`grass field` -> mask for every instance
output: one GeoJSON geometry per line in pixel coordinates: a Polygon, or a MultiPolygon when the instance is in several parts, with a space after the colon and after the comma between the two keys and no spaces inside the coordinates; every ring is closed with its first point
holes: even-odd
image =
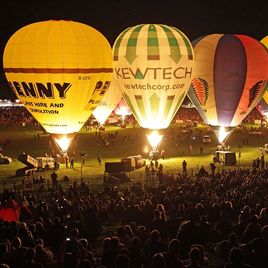
{"type": "MultiPolygon", "coordinates": [[[[144,147],[150,148],[145,135],[149,131],[141,128],[122,128],[110,126],[100,133],[103,135],[117,131],[118,133],[114,143],[107,147],[103,144],[97,145],[97,136],[95,130],[89,131],[82,129],[78,135],[75,159],[74,170],[67,169],[63,163],[57,173],[61,179],[66,173],[72,179],[79,179],[82,177],[90,183],[95,184],[101,184],[104,171],[104,162],[117,161],[126,156],[141,154],[146,158],[148,156],[144,152],[144,147]],[[81,168],[81,162],[80,153],[86,153],[85,161],[86,165],[81,168]],[[102,155],[102,165],[98,165],[97,156],[102,155]]],[[[181,172],[183,159],[187,160],[189,172],[194,172],[203,165],[207,169],[212,159],[217,144],[214,133],[210,134],[212,138],[211,144],[204,144],[199,140],[201,136],[208,133],[208,128],[200,126],[192,129],[195,140],[191,139],[192,151],[189,151],[189,141],[186,140],[186,134],[182,132],[179,126],[172,126],[161,132],[164,136],[160,149],[165,149],[166,159],[158,161],[164,165],[164,172],[176,173],[181,172]],[[202,155],[200,153],[200,143],[204,147],[204,151],[202,155]],[[176,148],[177,143],[178,151],[176,148]]],[[[11,140],[11,144],[4,150],[4,154],[13,158],[13,162],[8,165],[0,165],[0,185],[8,185],[20,182],[21,178],[14,176],[17,169],[24,167],[24,165],[16,159],[21,152],[27,153],[34,157],[43,156],[47,153],[49,154],[49,138],[48,134],[43,134],[41,130],[37,128],[23,127],[8,127],[0,126],[0,141],[3,141],[8,136],[11,140]],[[35,138],[39,132],[41,138],[35,138]]],[[[240,162],[237,154],[237,166],[243,167],[250,165],[253,159],[260,156],[260,152],[259,148],[268,142],[268,130],[265,129],[262,136],[246,134],[242,134],[236,131],[228,138],[227,143],[233,151],[238,152],[238,146],[242,144],[243,140],[248,141],[247,144],[242,146],[240,162]]],[[[140,180],[144,175],[144,167],[130,174],[131,178],[135,180],[140,180]]],[[[40,172],[45,178],[50,179],[51,170],[46,172],[40,172]]],[[[217,168],[222,168],[219,164],[217,168]]],[[[35,174],[39,176],[39,172],[35,174]]]]}

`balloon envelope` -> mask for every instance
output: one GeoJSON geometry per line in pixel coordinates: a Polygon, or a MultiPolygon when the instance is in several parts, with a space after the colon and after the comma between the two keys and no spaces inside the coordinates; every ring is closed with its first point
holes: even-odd
{"type": "Polygon", "coordinates": [[[189,97],[199,112],[205,122],[212,126],[217,127],[223,126],[230,127],[238,126],[242,121],[258,103],[263,94],[268,76],[268,58],[266,49],[256,40],[248,36],[242,35],[233,35],[213,34],[201,38],[193,42],[195,57],[195,72],[191,87],[188,93],[189,97]]]}
{"type": "Polygon", "coordinates": [[[117,115],[124,116],[131,115],[132,112],[131,111],[129,107],[123,98],[119,101],[119,102],[114,110],[115,114],[117,115]]]}
{"type": "Polygon", "coordinates": [[[105,94],[101,101],[93,112],[94,117],[97,119],[100,124],[104,124],[106,120],[108,117],[116,107],[122,97],[122,93],[117,84],[117,81],[113,80],[108,90],[105,94]]]}
{"type": "MultiPolygon", "coordinates": [[[[266,120],[268,119],[268,88],[266,85],[266,89],[264,94],[262,98],[258,104],[257,107],[258,111],[264,116],[265,116],[266,120]]],[[[261,42],[268,50],[268,36],[265,37],[261,40],[261,42]]]]}
{"type": "Polygon", "coordinates": [[[176,28],[164,25],[152,24],[142,24],[127,29],[120,34],[116,40],[113,47],[114,71],[115,78],[119,80],[123,94],[125,100],[129,106],[139,124],[144,128],[157,129],[167,128],[180,106],[190,86],[194,64],[192,47],[190,42],[186,36],[176,28]]]}
{"type": "Polygon", "coordinates": [[[104,36],[99,32],[90,26],[80,23],[72,21],[54,21],[50,20],[31,24],[22,28],[12,35],[5,47],[3,60],[5,73],[10,86],[21,101],[30,112],[49,133],[64,134],[78,132],[97,105],[109,86],[112,76],[112,53],[110,45],[104,36]]]}
{"type": "Polygon", "coordinates": [[[267,119],[266,120],[268,119],[268,92],[266,89],[266,93],[265,93],[263,98],[260,101],[257,106],[256,106],[258,110],[261,114],[263,116],[267,119]]]}

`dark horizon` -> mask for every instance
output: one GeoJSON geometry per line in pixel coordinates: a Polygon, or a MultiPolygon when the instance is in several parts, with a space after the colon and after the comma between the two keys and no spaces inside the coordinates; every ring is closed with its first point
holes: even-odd
{"type": "Polygon", "coordinates": [[[55,19],[72,20],[87,24],[95,28],[105,36],[112,46],[117,37],[124,29],[138,24],[155,23],[160,23],[176,27],[183,32],[192,41],[201,36],[215,33],[232,34],[244,34],[260,40],[268,34],[266,18],[266,13],[267,2],[263,0],[256,0],[252,3],[245,2],[240,0],[224,2],[210,0],[198,1],[178,1],[168,0],[162,3],[155,1],[139,1],[131,2],[119,0],[115,1],[99,1],[93,2],[85,0],[59,0],[49,1],[27,0],[23,1],[15,0],[11,0],[4,3],[1,9],[0,24],[1,35],[0,44],[1,57],[0,84],[0,98],[14,98],[15,96],[9,88],[3,71],[2,60],[5,45],[12,34],[21,28],[31,23],[41,21],[55,19]]]}

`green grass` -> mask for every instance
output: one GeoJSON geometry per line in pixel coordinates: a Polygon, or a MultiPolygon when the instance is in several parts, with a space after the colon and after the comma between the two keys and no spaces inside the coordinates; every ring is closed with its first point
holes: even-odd
{"type": "MultiPolygon", "coordinates": [[[[145,135],[150,131],[140,128],[128,128],[124,129],[110,126],[101,135],[108,135],[108,133],[118,131],[118,135],[114,143],[107,147],[102,144],[97,146],[97,138],[95,130],[87,132],[83,128],[78,135],[75,160],[75,170],[67,169],[63,163],[58,172],[60,179],[67,173],[72,180],[81,179],[81,165],[80,152],[86,153],[86,164],[82,169],[82,177],[92,184],[101,184],[104,172],[104,162],[113,161],[120,161],[121,158],[131,155],[142,154],[145,158],[147,155],[143,152],[145,147],[150,148],[145,135]],[[98,166],[97,157],[99,154],[102,156],[103,164],[98,166]],[[124,137],[128,137],[127,141],[124,137]]],[[[14,177],[16,170],[25,166],[17,160],[19,153],[24,152],[29,154],[34,157],[43,156],[49,152],[49,134],[43,134],[41,130],[37,128],[23,127],[6,127],[0,126],[0,141],[2,141],[7,137],[11,137],[11,144],[5,149],[4,154],[13,158],[13,162],[8,165],[0,165],[0,185],[7,185],[20,182],[22,178],[14,177]],[[34,137],[37,133],[41,134],[39,139],[34,137]]],[[[165,172],[176,173],[181,172],[183,159],[187,160],[189,172],[195,172],[202,165],[207,168],[212,160],[213,154],[217,145],[216,139],[213,133],[211,134],[212,140],[212,144],[202,144],[204,147],[204,153],[200,156],[200,143],[196,141],[191,141],[193,152],[189,152],[187,142],[183,139],[184,135],[178,126],[172,126],[167,129],[162,131],[164,138],[160,147],[164,149],[166,153],[166,159],[158,161],[163,164],[165,172]],[[176,142],[180,150],[176,151],[176,142]]],[[[268,130],[264,130],[264,137],[247,135],[243,136],[235,131],[230,137],[227,142],[233,151],[238,152],[238,146],[242,144],[242,139],[248,139],[248,144],[243,147],[240,162],[240,166],[250,166],[253,159],[260,156],[259,148],[268,142],[268,130]]],[[[193,129],[193,133],[197,138],[200,131],[204,134],[208,134],[208,128],[199,126],[193,129]]],[[[135,180],[139,180],[143,176],[144,168],[131,173],[131,177],[135,180]]],[[[36,173],[37,175],[42,174],[49,180],[51,171],[48,172],[36,173]]],[[[219,164],[218,168],[222,168],[219,164]]]]}

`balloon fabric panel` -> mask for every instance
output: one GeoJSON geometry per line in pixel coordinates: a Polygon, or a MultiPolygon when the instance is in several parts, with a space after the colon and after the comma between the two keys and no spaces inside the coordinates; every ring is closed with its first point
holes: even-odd
{"type": "Polygon", "coordinates": [[[215,97],[219,125],[226,126],[232,125],[231,123],[242,94],[246,77],[246,58],[245,51],[242,44],[239,39],[236,38],[232,35],[224,35],[218,42],[215,56],[214,69],[214,75],[215,97]]]}
{"type": "Polygon", "coordinates": [[[94,117],[98,120],[99,123],[104,124],[109,115],[110,115],[117,105],[121,99],[122,97],[122,93],[120,89],[119,88],[117,81],[114,79],[113,79],[109,88],[105,95],[100,102],[97,107],[93,112],[94,117]]]}

